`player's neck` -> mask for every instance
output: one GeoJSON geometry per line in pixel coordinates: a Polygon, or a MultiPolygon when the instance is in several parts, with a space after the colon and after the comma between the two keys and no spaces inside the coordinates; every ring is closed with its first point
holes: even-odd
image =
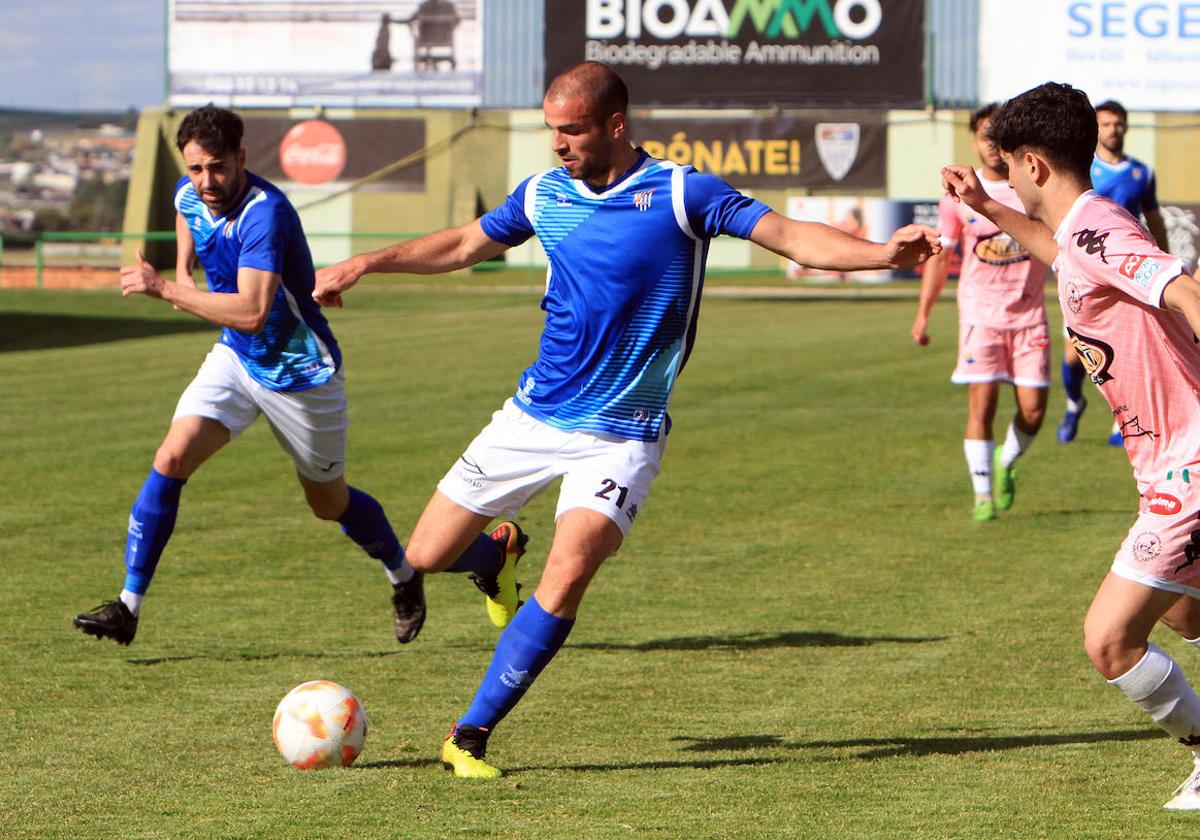
{"type": "Polygon", "coordinates": [[[1098,146],[1095,152],[1096,157],[1105,162],[1111,164],[1116,164],[1125,160],[1127,156],[1121,151],[1117,152],[1113,152],[1102,146],[1098,146]]]}
{"type": "Polygon", "coordinates": [[[1088,184],[1082,184],[1072,179],[1063,178],[1043,190],[1042,194],[1041,221],[1049,227],[1052,232],[1056,230],[1074,206],[1080,195],[1092,187],[1088,184]]]}
{"type": "Polygon", "coordinates": [[[640,150],[626,144],[617,149],[607,169],[602,175],[594,179],[586,179],[585,183],[594,190],[602,191],[624,177],[638,162],[641,156],[640,150]]]}

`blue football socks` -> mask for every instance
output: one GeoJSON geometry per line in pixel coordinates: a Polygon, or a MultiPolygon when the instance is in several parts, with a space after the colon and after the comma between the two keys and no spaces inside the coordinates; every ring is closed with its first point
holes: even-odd
{"type": "Polygon", "coordinates": [[[467,549],[448,567],[444,571],[454,573],[473,573],[487,577],[494,577],[499,573],[506,556],[498,544],[489,535],[481,533],[467,549]]]}
{"type": "Polygon", "coordinates": [[[344,533],[363,549],[370,557],[380,560],[387,570],[396,572],[404,565],[405,553],[380,503],[370,495],[353,487],[349,487],[349,502],[346,509],[338,520],[344,533]]]}
{"type": "Polygon", "coordinates": [[[1077,404],[1082,398],[1082,390],[1085,373],[1083,365],[1079,363],[1070,363],[1062,361],[1062,381],[1067,398],[1077,404]]]}
{"type": "Polygon", "coordinates": [[[187,479],[168,478],[152,468],[130,512],[125,559],[126,569],[125,590],[136,595],[145,595],[162,553],[172,533],[176,520],[182,488],[187,479]]]}
{"type": "Polygon", "coordinates": [[[471,705],[460,724],[489,730],[504,718],[519,701],[529,687],[562,646],[576,620],[560,618],[544,611],[535,598],[531,597],[518,611],[499,639],[492,661],[471,705]]]}

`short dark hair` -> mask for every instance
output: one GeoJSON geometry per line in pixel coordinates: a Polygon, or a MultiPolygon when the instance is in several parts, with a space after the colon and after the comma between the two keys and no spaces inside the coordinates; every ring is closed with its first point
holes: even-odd
{"type": "Polygon", "coordinates": [[[244,129],[243,120],[231,110],[220,108],[210,103],[205,106],[194,110],[185,117],[180,126],[176,138],[177,147],[181,152],[190,141],[196,141],[203,149],[211,154],[218,155],[237,151],[241,148],[244,129]]]}
{"type": "Polygon", "coordinates": [[[1105,111],[1115,114],[1124,122],[1128,122],[1128,115],[1127,111],[1119,102],[1110,99],[1102,102],[1095,106],[1095,112],[1105,111]]]}
{"type": "Polygon", "coordinates": [[[1095,112],[1084,92],[1067,84],[1048,82],[1004,102],[991,121],[991,136],[1003,152],[1011,154],[1025,148],[1042,154],[1051,164],[1086,182],[1090,181],[1090,171],[1098,136],[1095,112]]]}
{"type": "Polygon", "coordinates": [[[1000,103],[994,102],[983,105],[972,113],[969,120],[969,127],[971,132],[975,133],[982,122],[991,119],[1000,106],[1000,103]]]}
{"type": "Polygon", "coordinates": [[[583,97],[595,112],[595,116],[605,119],[614,114],[627,112],[629,96],[626,84],[611,66],[597,61],[584,61],[571,66],[558,75],[551,83],[546,94],[546,99],[577,96],[583,97]]]}

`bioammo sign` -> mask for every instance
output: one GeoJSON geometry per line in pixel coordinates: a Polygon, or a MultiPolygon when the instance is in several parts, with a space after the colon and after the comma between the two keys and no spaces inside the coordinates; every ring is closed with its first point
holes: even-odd
{"type": "Polygon", "coordinates": [[[712,105],[714,101],[728,105],[910,105],[922,102],[924,2],[886,3],[881,0],[585,0],[585,2],[546,2],[546,59],[549,76],[580,60],[600,60],[616,67],[628,83],[635,104],[712,105]]]}

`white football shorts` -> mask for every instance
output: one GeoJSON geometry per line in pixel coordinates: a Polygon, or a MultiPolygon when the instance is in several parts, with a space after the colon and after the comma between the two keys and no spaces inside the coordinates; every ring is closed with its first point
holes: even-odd
{"type": "Polygon", "coordinates": [[[232,440],[253,423],[260,413],[265,415],[277,440],[292,458],[299,473],[312,481],[330,481],[343,476],[348,423],[343,374],[340,370],[324,384],[305,390],[286,392],[268,389],[250,376],[232,349],[218,342],[207,356],[193,380],[180,397],[173,418],[195,416],[216,420],[228,429],[232,440]]]}
{"type": "Polygon", "coordinates": [[[562,480],[555,518],[572,509],[586,508],[606,515],[627,535],[648,497],[650,485],[659,473],[666,435],[653,443],[582,432],[559,430],[523,412],[510,398],[467,448],[439,484],[437,489],[457,504],[473,512],[490,517],[512,517],[535,495],[561,476],[562,480]]]}

